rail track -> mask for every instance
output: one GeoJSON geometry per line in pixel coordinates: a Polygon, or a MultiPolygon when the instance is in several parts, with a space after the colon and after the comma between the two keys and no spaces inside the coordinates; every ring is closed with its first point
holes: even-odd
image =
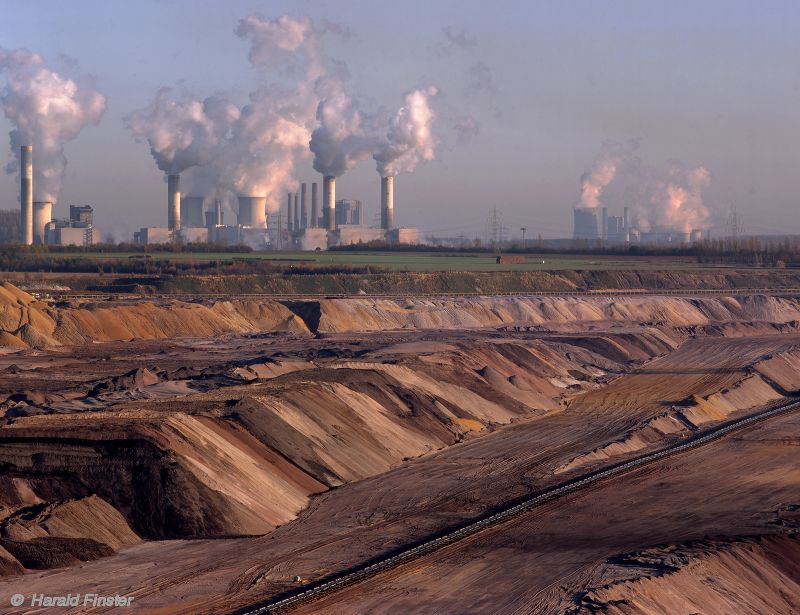
{"type": "Polygon", "coordinates": [[[233,298],[277,300],[308,300],[353,298],[370,299],[404,299],[412,297],[443,298],[459,298],[492,296],[513,297],[529,297],[552,296],[577,297],[610,296],[721,296],[752,295],[756,294],[776,296],[800,296],[800,288],[747,288],[729,289],[693,289],[681,290],[659,289],[607,289],[564,291],[518,291],[487,293],[478,292],[402,293],[361,294],[333,293],[239,293],[234,295],[221,293],[129,293],[109,292],[29,291],[40,297],[58,300],[132,300],[136,299],[196,301],[201,300],[225,300],[233,298]]]}
{"type": "Polygon", "coordinates": [[[489,513],[467,524],[416,545],[406,547],[394,553],[341,572],[334,574],[265,603],[253,605],[233,612],[237,615],[263,615],[281,612],[315,601],[327,595],[408,563],[491,527],[502,523],[543,504],[580,490],[605,479],[621,475],[641,467],[704,445],[730,433],[768,419],[800,408],[800,401],[793,401],[718,426],[667,448],[580,476],[509,504],[497,511],[489,513]]]}

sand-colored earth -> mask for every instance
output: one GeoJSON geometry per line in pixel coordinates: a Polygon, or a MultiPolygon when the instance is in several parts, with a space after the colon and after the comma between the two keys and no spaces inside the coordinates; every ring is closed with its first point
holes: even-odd
{"type": "MultiPolygon", "coordinates": [[[[0,357],[0,468],[0,602],[24,573],[27,590],[57,594],[76,589],[134,595],[138,613],[221,613],[295,589],[294,576],[314,580],[420,539],[560,480],[672,443],[725,421],[787,400],[800,392],[800,302],[777,297],[523,297],[423,300],[331,299],[314,302],[107,302],[67,305],[45,304],[7,285],[0,289],[0,324],[7,335],[26,342],[0,357]]],[[[773,446],[773,421],[647,471],[547,505],[555,526],[533,525],[529,535],[504,536],[497,527],[479,557],[432,558],[327,599],[321,612],[553,612],[590,609],[631,602],[628,613],[649,613],[671,604],[682,608],[707,595],[702,612],[731,605],[722,597],[745,592],[738,605],[776,609],[795,576],[779,555],[794,553],[791,506],[800,502],[797,471],[789,462],[798,423],[789,417],[774,421],[785,430],[773,446]],[[682,552],[682,565],[659,575],[616,563],[626,554],[655,549],[682,552]],[[718,599],[688,578],[692,564],[719,572],[718,599]],[[763,570],[766,586],[735,572],[748,566],[763,570]],[[688,601],[670,603],[667,594],[685,585],[688,601]],[[660,525],[648,534],[651,513],[660,525]],[[742,488],[741,507],[730,493],[742,488]]]]}

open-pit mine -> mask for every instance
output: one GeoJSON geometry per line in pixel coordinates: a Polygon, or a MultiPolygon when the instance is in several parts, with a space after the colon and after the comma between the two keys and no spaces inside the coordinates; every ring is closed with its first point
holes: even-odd
{"type": "Polygon", "coordinates": [[[183,298],[35,297],[6,282],[0,289],[0,613],[51,613],[30,596],[117,595],[128,607],[72,606],[57,611],[193,614],[290,612],[337,614],[596,613],[800,613],[800,294],[739,291],[674,295],[618,291],[605,294],[318,298],[278,297],[183,298]]]}

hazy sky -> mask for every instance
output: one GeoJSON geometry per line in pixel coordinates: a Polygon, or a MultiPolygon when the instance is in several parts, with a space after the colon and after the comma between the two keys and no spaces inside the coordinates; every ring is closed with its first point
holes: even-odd
{"type": "MultiPolygon", "coordinates": [[[[0,0],[0,48],[24,47],[42,54],[51,66],[93,76],[109,104],[100,125],[87,128],[65,147],[69,165],[55,216],[65,216],[68,203],[95,204],[97,225],[126,239],[137,226],[166,224],[166,187],[145,143],[134,142],[121,118],[148,103],[160,86],[181,84],[201,97],[223,90],[241,103],[265,78],[247,63],[247,44],[232,33],[239,19],[255,12],[269,18],[287,13],[340,23],[350,29],[351,37],[326,41],[325,54],[348,65],[350,92],[366,107],[396,107],[408,89],[435,84],[442,91],[437,101],[448,113],[475,118],[479,132],[463,142],[442,121],[442,142],[435,161],[421,163],[414,174],[398,176],[395,182],[395,221],[448,235],[484,235],[488,211],[496,205],[512,236],[525,225],[530,236],[570,236],[573,206],[580,196],[580,178],[609,142],[638,142],[637,157],[658,170],[675,163],[708,168],[713,179],[703,198],[713,213],[736,205],[749,233],[800,232],[798,181],[800,169],[800,5],[797,1],[595,1],[505,2],[424,0],[318,1],[183,0],[87,1],[0,0]]],[[[370,222],[379,211],[379,179],[369,159],[337,180],[337,196],[364,200],[370,222]]],[[[16,208],[18,188],[15,177],[1,174],[0,208],[16,208]]],[[[301,181],[317,180],[309,158],[298,161],[295,177],[301,181]]],[[[11,125],[0,116],[0,133],[7,135],[11,125]]],[[[11,155],[4,135],[2,162],[11,155]]]]}

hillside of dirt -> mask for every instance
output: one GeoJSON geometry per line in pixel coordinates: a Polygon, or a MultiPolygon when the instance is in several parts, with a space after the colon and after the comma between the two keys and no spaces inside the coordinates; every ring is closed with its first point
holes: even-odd
{"type": "Polygon", "coordinates": [[[236,299],[213,301],[150,300],[50,302],[41,301],[5,282],[0,287],[0,345],[13,351],[28,347],[42,348],[120,340],[208,337],[229,333],[288,332],[299,334],[374,331],[393,329],[469,329],[506,326],[537,327],[547,329],[631,323],[671,326],[703,326],[722,323],[787,323],[795,327],[800,323],[800,303],[796,298],[755,295],[720,297],[598,296],[490,297],[381,299],[377,298],[324,299],[317,301],[280,301],[265,299],[236,299]]]}
{"type": "MultiPolygon", "coordinates": [[[[613,296],[270,300],[45,302],[6,284],[0,290],[0,326],[9,343],[0,359],[0,590],[12,590],[20,574],[32,590],[55,594],[91,584],[91,591],[132,594],[141,613],[227,613],[295,588],[294,576],[312,581],[431,535],[556,482],[684,440],[722,422],[800,397],[800,303],[796,298],[753,295],[710,297],[613,296]]],[[[737,587],[747,594],[734,604],[775,608],[795,573],[779,557],[791,555],[800,486],[792,455],[798,422],[790,417],[715,443],[694,462],[673,459],[638,482],[610,481],[598,500],[586,493],[552,506],[552,518],[570,529],[540,525],[538,514],[518,522],[523,532],[484,543],[476,561],[468,548],[451,563],[444,555],[421,565],[422,572],[399,571],[375,599],[369,583],[332,598],[322,612],[411,612],[424,603],[433,612],[571,611],[642,602],[642,614],[668,607],[670,592],[686,587],[687,600],[674,605],[713,613],[737,587]],[[683,574],[695,565],[719,574],[719,599],[683,574]],[[657,570],[620,563],[639,552],[654,560],[667,552],[657,570]],[[742,580],[749,565],[769,581],[742,580]],[[662,519],[658,531],[648,528],[650,514],[662,519]],[[428,566],[442,583],[426,581],[428,566]]]]}

